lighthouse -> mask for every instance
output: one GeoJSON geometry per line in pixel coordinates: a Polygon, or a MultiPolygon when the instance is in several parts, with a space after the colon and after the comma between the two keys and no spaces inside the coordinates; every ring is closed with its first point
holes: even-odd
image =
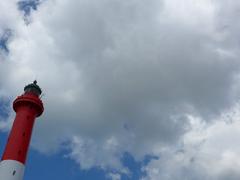
{"type": "Polygon", "coordinates": [[[16,113],[15,119],[12,126],[3,155],[0,164],[0,180],[22,180],[23,178],[26,160],[32,132],[35,120],[38,117],[43,113],[44,109],[43,104],[40,98],[41,92],[42,94],[41,88],[37,85],[37,81],[36,81],[24,87],[24,93],[20,96],[17,97],[13,103],[13,108],[16,113]]]}

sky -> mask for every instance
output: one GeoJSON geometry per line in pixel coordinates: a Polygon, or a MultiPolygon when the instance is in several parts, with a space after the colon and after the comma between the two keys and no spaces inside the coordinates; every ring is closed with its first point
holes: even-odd
{"type": "Polygon", "coordinates": [[[36,120],[25,175],[25,180],[51,179],[68,180],[82,179],[125,180],[129,179],[138,180],[240,180],[240,145],[237,140],[240,135],[239,109],[240,85],[240,27],[238,20],[240,13],[240,2],[233,0],[181,0],[73,0],[0,0],[0,152],[2,153],[15,114],[12,108],[12,103],[16,96],[22,93],[24,86],[36,79],[43,92],[44,114],[36,120]]]}

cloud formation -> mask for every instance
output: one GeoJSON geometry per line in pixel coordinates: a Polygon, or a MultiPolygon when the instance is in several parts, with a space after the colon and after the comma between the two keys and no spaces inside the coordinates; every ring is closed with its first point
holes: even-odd
{"type": "MultiPolygon", "coordinates": [[[[168,153],[163,157],[151,162],[147,169],[148,174],[145,178],[158,179],[154,174],[154,167],[158,171],[160,167],[166,168],[167,172],[173,170],[172,166],[177,160],[181,165],[190,154],[173,154],[187,134],[195,132],[191,117],[199,119],[208,126],[213,123],[221,121],[220,115],[235,104],[239,95],[239,60],[239,46],[237,40],[239,36],[239,28],[235,18],[240,4],[234,1],[225,2],[204,0],[200,2],[189,0],[182,2],[175,0],[157,0],[141,1],[133,0],[125,1],[117,0],[89,1],[49,0],[42,3],[38,10],[32,13],[30,24],[26,25],[17,8],[16,1],[2,2],[0,13],[7,19],[0,19],[0,29],[10,28],[14,34],[8,44],[9,52],[8,56],[0,56],[0,95],[13,99],[15,95],[21,93],[23,85],[37,78],[44,91],[45,113],[36,124],[33,142],[33,147],[44,153],[51,153],[64,149],[68,149],[68,156],[76,161],[82,169],[86,169],[96,166],[103,168],[117,170],[122,173],[129,173],[120,161],[124,152],[130,152],[137,160],[141,160],[147,155],[161,156],[161,150],[168,149],[168,153]],[[9,7],[14,13],[9,13],[2,7],[9,7]]],[[[166,176],[160,171],[157,175],[161,174],[163,179],[176,179],[176,177],[186,177],[184,169],[179,165],[175,171],[180,173],[173,177],[166,176]]],[[[189,179],[196,179],[202,177],[200,172],[196,171],[189,179]]],[[[235,168],[229,165],[226,169],[226,177],[235,168]]],[[[184,147],[183,151],[195,151],[194,147],[184,147]]],[[[201,159],[213,157],[215,153],[211,153],[201,159]]],[[[204,143],[198,151],[209,147],[204,143]]],[[[217,175],[212,175],[212,179],[220,179],[217,175]]],[[[119,175],[111,174],[113,178],[118,179],[119,175]]],[[[218,151],[218,155],[223,153],[218,151]]]]}
{"type": "Polygon", "coordinates": [[[239,179],[240,175],[238,170],[240,166],[238,157],[240,145],[236,142],[239,135],[239,105],[236,106],[227,112],[226,112],[213,124],[209,126],[208,124],[199,119],[192,117],[192,130],[184,135],[182,142],[175,148],[171,147],[163,149],[160,147],[156,153],[159,154],[159,159],[154,160],[142,170],[146,171],[147,176],[143,178],[144,180],[157,179],[172,179],[176,180],[185,179],[206,179],[235,180],[239,179]]]}

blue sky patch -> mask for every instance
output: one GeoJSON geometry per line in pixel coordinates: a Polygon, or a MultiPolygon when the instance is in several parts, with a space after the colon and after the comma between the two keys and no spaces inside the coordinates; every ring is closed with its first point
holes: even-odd
{"type": "Polygon", "coordinates": [[[152,156],[148,155],[141,161],[136,161],[132,155],[128,153],[125,153],[122,160],[123,165],[129,169],[132,174],[130,176],[124,175],[122,176],[122,180],[138,180],[145,176],[145,172],[142,171],[142,167],[147,165],[152,159],[157,159],[157,157],[152,156]]]}
{"type": "Polygon", "coordinates": [[[4,119],[8,117],[11,109],[10,104],[10,100],[6,98],[1,97],[0,100],[0,118],[4,119]]]}
{"type": "Polygon", "coordinates": [[[18,7],[19,10],[24,12],[24,16],[29,16],[33,10],[37,10],[38,6],[40,3],[40,1],[38,0],[24,0],[20,1],[17,3],[18,7]]]}
{"type": "Polygon", "coordinates": [[[5,29],[1,35],[0,33],[0,51],[3,51],[8,53],[9,51],[7,44],[9,40],[10,36],[11,38],[12,32],[10,29],[5,29]]]}
{"type": "Polygon", "coordinates": [[[90,170],[86,171],[81,171],[79,166],[73,161],[68,159],[69,158],[64,158],[64,156],[62,153],[49,156],[46,156],[41,154],[36,151],[31,149],[28,155],[28,160],[26,166],[27,166],[25,174],[25,180],[36,180],[51,179],[64,180],[69,179],[67,180],[91,179],[95,179],[102,180],[106,179],[105,172],[97,168],[94,168],[90,170]]]}

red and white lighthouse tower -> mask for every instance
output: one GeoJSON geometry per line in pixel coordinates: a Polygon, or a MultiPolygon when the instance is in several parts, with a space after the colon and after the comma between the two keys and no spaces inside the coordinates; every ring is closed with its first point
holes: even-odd
{"type": "Polygon", "coordinates": [[[16,113],[15,119],[10,133],[8,139],[0,164],[0,180],[21,180],[23,179],[25,164],[27,156],[30,141],[35,118],[40,116],[44,110],[43,103],[39,97],[42,93],[41,88],[37,85],[37,81],[34,82],[26,86],[25,86],[23,95],[17,97],[13,104],[13,108],[16,113]]]}

